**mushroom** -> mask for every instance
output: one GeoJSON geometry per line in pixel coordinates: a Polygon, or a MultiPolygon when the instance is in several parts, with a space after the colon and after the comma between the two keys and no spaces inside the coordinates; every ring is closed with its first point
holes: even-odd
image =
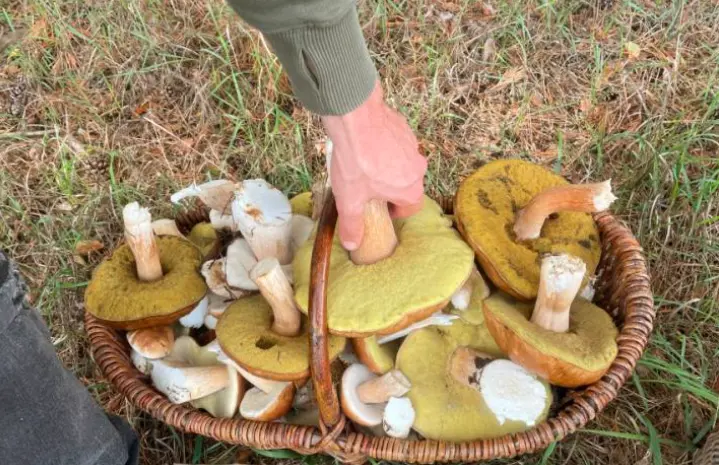
{"type": "Polygon", "coordinates": [[[179,230],[174,220],[170,219],[159,219],[152,222],[152,227],[153,231],[157,236],[168,235],[180,237],[185,239],[185,237],[179,230]]]}
{"type": "Polygon", "coordinates": [[[465,347],[460,347],[454,351],[450,361],[450,372],[456,381],[476,390],[480,393],[486,405],[501,426],[508,421],[520,422],[529,427],[533,426],[545,417],[551,403],[551,390],[547,383],[542,381],[519,365],[511,361],[502,359],[493,360],[487,354],[465,347]]]}
{"type": "Polygon", "coordinates": [[[292,258],[291,239],[291,223],[292,216],[290,203],[286,196],[280,191],[261,179],[244,180],[237,188],[231,205],[233,218],[243,236],[248,242],[258,260],[271,257],[275,258],[282,264],[290,263],[292,258]]]}
{"type": "Polygon", "coordinates": [[[210,210],[209,217],[210,223],[214,229],[219,230],[228,229],[233,232],[237,232],[237,226],[231,214],[223,214],[216,210],[210,210]]]}
{"type": "Polygon", "coordinates": [[[365,338],[356,338],[351,340],[357,359],[369,369],[373,373],[381,375],[391,370],[394,366],[396,354],[399,349],[401,341],[397,340],[392,341],[382,344],[379,343],[376,336],[370,336],[365,338]]]}
{"type": "Polygon", "coordinates": [[[198,328],[202,326],[204,322],[205,317],[208,312],[208,296],[205,296],[195,307],[191,312],[184,316],[179,319],[180,325],[190,328],[198,328]]]}
{"type": "Polygon", "coordinates": [[[385,407],[383,414],[382,425],[385,433],[389,436],[397,438],[407,438],[410,432],[416,416],[415,412],[410,399],[405,397],[390,397],[385,407]]]}
{"type": "Polygon", "coordinates": [[[310,218],[312,217],[313,202],[312,201],[312,192],[304,192],[294,196],[290,200],[291,210],[294,215],[301,215],[310,218]]]}
{"type": "Polygon", "coordinates": [[[183,403],[189,401],[193,407],[203,409],[215,417],[221,417],[230,418],[234,416],[245,393],[245,381],[232,366],[223,364],[218,361],[218,355],[206,346],[200,346],[190,337],[184,336],[177,339],[172,351],[168,358],[153,363],[152,374],[153,383],[175,403],[183,403]],[[182,379],[183,373],[187,378],[182,379]]]}
{"type": "Polygon", "coordinates": [[[198,271],[201,258],[197,248],[186,240],[172,236],[156,237],[152,229],[150,212],[136,203],[130,203],[123,209],[126,243],[115,250],[112,255],[97,267],[85,293],[86,311],[105,324],[114,328],[130,330],[168,325],[194,310],[207,293],[207,286],[198,271]]]}
{"type": "MultiPolygon", "coordinates": [[[[518,421],[506,421],[502,424],[489,408],[477,389],[457,380],[453,374],[453,356],[458,348],[465,347],[477,350],[491,357],[503,357],[484,324],[472,325],[460,319],[453,321],[452,326],[440,326],[424,328],[408,335],[399,350],[395,365],[411,382],[412,388],[406,395],[411,401],[416,414],[412,428],[425,438],[458,442],[497,437],[526,430],[529,425],[518,421]]],[[[538,421],[545,417],[546,413],[538,421]]]]}
{"type": "Polygon", "coordinates": [[[216,256],[219,255],[222,244],[217,232],[211,224],[206,222],[200,222],[193,226],[186,238],[195,245],[201,252],[204,260],[207,260],[216,256]]]}
{"type": "Polygon", "coordinates": [[[206,261],[202,266],[201,272],[211,292],[216,295],[228,299],[238,299],[250,293],[249,291],[233,287],[228,283],[227,272],[227,258],[225,257],[219,259],[206,261]]]}
{"type": "Polygon", "coordinates": [[[590,384],[601,378],[608,369],[618,352],[616,340],[618,331],[608,313],[582,298],[576,298],[580,285],[584,267],[573,257],[562,255],[545,257],[542,261],[539,294],[534,304],[518,301],[503,293],[497,293],[484,301],[484,313],[487,326],[498,345],[512,360],[557,386],[572,388],[590,384]]]}
{"type": "Polygon", "coordinates": [[[207,314],[204,320],[204,324],[208,329],[215,330],[217,322],[226,309],[232,302],[232,301],[213,294],[212,293],[209,297],[207,314]]]}
{"type": "Polygon", "coordinates": [[[134,349],[131,352],[131,360],[133,364],[141,374],[148,375],[151,373],[152,365],[150,360],[145,357],[141,355],[134,349]]]}
{"type": "Polygon", "coordinates": [[[265,392],[257,387],[248,390],[240,406],[240,415],[244,418],[251,420],[267,422],[277,420],[290,411],[291,408],[295,390],[293,383],[287,382],[274,382],[269,391],[265,392]]]}
{"type": "Polygon", "coordinates": [[[453,296],[451,313],[458,316],[467,323],[475,325],[479,325],[484,323],[484,317],[482,305],[483,301],[490,295],[490,291],[484,280],[477,269],[474,268],[470,277],[461,289],[453,296]]]}
{"type": "Polygon", "coordinates": [[[520,160],[499,160],[487,164],[462,181],[455,198],[455,212],[458,229],[475,252],[478,260],[491,281],[503,291],[521,300],[530,301],[537,297],[539,282],[539,259],[540,255],[566,253],[577,257],[586,263],[588,274],[595,273],[601,253],[598,227],[589,212],[604,211],[614,199],[609,181],[600,184],[570,185],[565,179],[538,165],[520,160]]]}
{"type": "MultiPolygon", "coordinates": [[[[332,246],[327,293],[327,320],[330,333],[357,338],[395,333],[418,321],[423,320],[444,307],[467,279],[473,266],[474,254],[444,216],[438,204],[426,196],[422,210],[411,217],[395,220],[394,225],[399,242],[391,256],[370,265],[356,265],[335,235],[332,246]]],[[[310,272],[313,250],[313,241],[307,241],[297,252],[293,263],[295,283],[295,299],[301,311],[306,314],[309,306],[310,272]]]]}
{"type": "MultiPolygon", "coordinates": [[[[222,315],[216,327],[217,340],[225,353],[245,369],[262,378],[283,381],[288,381],[305,379],[309,376],[309,363],[308,320],[297,312],[292,297],[291,288],[276,259],[266,259],[260,261],[253,272],[262,294],[245,297],[232,303],[222,315]]],[[[331,360],[335,359],[344,349],[346,342],[344,338],[332,335],[329,339],[328,344],[331,360]]]]}
{"type": "Polygon", "coordinates": [[[181,200],[186,198],[197,197],[207,206],[213,210],[215,210],[222,214],[228,215],[231,211],[231,204],[237,184],[231,181],[225,180],[214,180],[198,185],[194,183],[190,186],[175,193],[170,198],[171,202],[177,204],[181,200]]]}
{"type": "Polygon", "coordinates": [[[146,359],[157,359],[162,358],[168,355],[172,349],[175,340],[174,329],[170,326],[155,327],[129,331],[126,336],[129,344],[133,350],[140,356],[146,359]]]}
{"type": "Polygon", "coordinates": [[[368,368],[361,364],[355,364],[348,367],[343,373],[340,393],[343,412],[353,421],[364,426],[376,426],[382,424],[385,407],[390,398],[404,396],[412,387],[408,379],[398,370],[392,370],[379,377],[373,374],[368,368]]]}
{"type": "Polygon", "coordinates": [[[404,337],[412,332],[425,327],[432,326],[444,326],[451,325],[453,320],[454,320],[460,317],[456,315],[446,314],[440,311],[439,311],[418,322],[412,324],[396,332],[382,336],[379,336],[377,340],[378,344],[384,344],[404,337]]]}

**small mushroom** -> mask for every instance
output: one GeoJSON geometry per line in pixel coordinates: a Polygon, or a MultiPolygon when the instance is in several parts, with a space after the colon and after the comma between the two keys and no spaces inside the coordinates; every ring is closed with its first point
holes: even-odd
{"type": "Polygon", "coordinates": [[[276,382],[268,393],[256,387],[249,390],[246,394],[240,406],[240,415],[246,419],[265,422],[277,420],[290,411],[291,408],[295,390],[293,383],[287,382],[276,382]]]}
{"type": "Polygon", "coordinates": [[[135,353],[149,360],[162,358],[166,356],[171,352],[175,340],[174,329],[170,326],[161,326],[157,327],[129,331],[126,336],[129,344],[135,353]]]}
{"type": "Polygon", "coordinates": [[[347,359],[353,363],[361,362],[363,364],[374,373],[380,375],[386,373],[391,370],[394,366],[396,355],[401,343],[399,339],[380,344],[376,336],[370,336],[365,338],[355,338],[351,340],[352,344],[348,348],[353,346],[356,356],[356,360],[347,359]]]}
{"type": "Polygon", "coordinates": [[[407,438],[410,432],[416,416],[411,400],[405,397],[390,397],[385,407],[383,414],[382,425],[385,433],[389,436],[397,438],[407,438]]]}
{"type": "Polygon", "coordinates": [[[598,228],[590,213],[606,210],[615,199],[609,181],[596,184],[573,185],[563,178],[541,166],[521,160],[499,160],[484,165],[462,181],[455,197],[455,211],[457,227],[474,252],[487,276],[498,288],[520,300],[530,301],[536,298],[539,285],[540,257],[545,254],[568,254],[579,258],[586,263],[588,274],[594,273],[599,263],[601,248],[598,228]]]}
{"type": "Polygon", "coordinates": [[[107,325],[120,329],[133,330],[171,324],[192,311],[207,294],[207,287],[198,270],[202,258],[196,247],[184,239],[172,236],[154,236],[150,212],[135,202],[123,207],[126,243],[114,251],[111,257],[103,261],[94,272],[85,294],[86,311],[107,325]]]}
{"type": "Polygon", "coordinates": [[[232,205],[232,212],[233,218],[243,236],[248,242],[255,256],[260,260],[267,258],[276,258],[280,264],[287,264],[292,260],[291,237],[291,222],[292,216],[290,203],[286,196],[280,191],[261,179],[244,180],[237,188],[232,205]]]}
{"type": "Polygon", "coordinates": [[[545,257],[542,261],[539,294],[534,305],[518,301],[507,295],[499,292],[484,301],[484,315],[487,326],[498,345],[513,361],[557,386],[573,388],[593,383],[602,377],[618,353],[616,338],[619,332],[608,313],[584,299],[576,298],[584,272],[584,265],[578,259],[565,255],[545,257]]]}
{"type": "Polygon", "coordinates": [[[548,385],[540,380],[534,375],[512,361],[500,359],[494,361],[488,355],[478,351],[464,347],[460,347],[453,353],[450,363],[450,371],[453,377],[459,382],[478,391],[481,395],[486,405],[494,415],[500,426],[509,421],[521,422],[530,428],[546,416],[551,400],[551,392],[548,385]]]}
{"type": "Polygon", "coordinates": [[[152,227],[153,231],[157,236],[168,235],[180,237],[185,239],[185,237],[179,230],[174,220],[170,219],[159,219],[152,222],[152,227]]]}
{"type": "Polygon", "coordinates": [[[215,228],[210,223],[200,222],[193,226],[186,238],[195,245],[199,249],[203,256],[203,260],[207,260],[216,256],[219,255],[222,244],[217,232],[215,228]]]}
{"type": "Polygon", "coordinates": [[[348,417],[357,423],[364,426],[376,426],[382,424],[383,414],[387,403],[391,397],[402,397],[412,388],[408,379],[398,370],[393,370],[379,377],[375,375],[366,367],[360,364],[354,364],[347,368],[342,376],[341,395],[342,409],[348,417]]]}

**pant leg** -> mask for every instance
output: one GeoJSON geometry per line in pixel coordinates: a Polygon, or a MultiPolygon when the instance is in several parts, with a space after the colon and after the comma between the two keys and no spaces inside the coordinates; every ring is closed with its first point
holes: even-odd
{"type": "Polygon", "coordinates": [[[26,289],[17,271],[0,250],[0,463],[4,465],[132,465],[138,464],[138,439],[128,424],[118,417],[106,415],[82,384],[62,365],[56,354],[47,329],[39,313],[27,304],[25,298],[26,289]]]}

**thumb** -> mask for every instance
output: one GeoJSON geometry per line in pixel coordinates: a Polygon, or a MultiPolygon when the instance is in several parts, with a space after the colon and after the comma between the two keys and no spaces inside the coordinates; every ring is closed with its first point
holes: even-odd
{"type": "Polygon", "coordinates": [[[339,237],[344,248],[349,251],[354,251],[361,245],[364,234],[364,202],[353,202],[353,204],[344,208],[338,209],[339,237]]]}

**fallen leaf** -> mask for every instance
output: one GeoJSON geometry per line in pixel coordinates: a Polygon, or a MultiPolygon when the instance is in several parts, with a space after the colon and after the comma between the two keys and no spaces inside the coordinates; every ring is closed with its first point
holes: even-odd
{"type": "Polygon", "coordinates": [[[640,46],[637,44],[633,42],[626,42],[624,45],[624,49],[627,56],[631,59],[636,59],[640,56],[641,50],[640,46]]]}
{"type": "Polygon", "coordinates": [[[484,43],[483,48],[482,61],[485,63],[493,63],[496,56],[496,42],[492,37],[488,37],[484,43]]]}
{"type": "Polygon", "coordinates": [[[87,255],[93,252],[98,251],[103,249],[104,247],[103,243],[97,240],[80,240],[75,246],[75,252],[79,255],[87,255]]]}

